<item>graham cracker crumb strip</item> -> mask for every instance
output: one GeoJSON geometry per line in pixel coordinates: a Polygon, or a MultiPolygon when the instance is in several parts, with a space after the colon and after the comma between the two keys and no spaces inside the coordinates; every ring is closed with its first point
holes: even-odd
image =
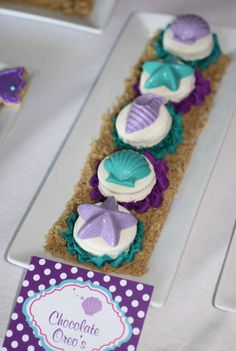
{"type": "MultiPolygon", "coordinates": [[[[116,150],[112,137],[112,116],[117,114],[123,106],[126,101],[131,101],[136,97],[133,88],[133,84],[139,81],[142,63],[148,60],[156,60],[153,43],[158,34],[148,41],[149,42],[143,54],[131,71],[131,75],[125,82],[125,87],[124,94],[118,98],[115,104],[103,117],[100,132],[98,139],[92,142],[88,156],[79,181],[75,188],[74,194],[67,204],[65,210],[50,230],[46,237],[45,246],[45,250],[54,256],[70,262],[76,265],[80,264],[88,268],[110,273],[113,272],[124,274],[129,274],[135,276],[140,276],[146,273],[148,269],[148,263],[153,250],[168,215],[171,204],[181,184],[182,179],[190,161],[193,150],[200,134],[207,122],[208,116],[213,104],[215,95],[221,80],[230,62],[229,56],[222,54],[217,62],[201,73],[211,80],[211,87],[212,91],[206,98],[204,104],[192,107],[190,111],[183,115],[184,139],[183,143],[178,146],[177,152],[166,157],[169,168],[168,176],[170,183],[169,188],[163,193],[164,197],[163,203],[159,209],[150,208],[146,213],[142,214],[132,211],[131,212],[144,222],[145,233],[143,243],[143,250],[135,255],[133,263],[126,263],[117,268],[113,268],[106,263],[101,269],[91,264],[78,263],[77,259],[68,253],[66,241],[61,237],[60,232],[67,227],[66,219],[71,212],[75,212],[79,204],[86,203],[92,203],[90,197],[91,187],[89,183],[90,177],[95,173],[97,160],[102,159],[116,150]]],[[[178,239],[173,237],[173,242],[178,239]]]]}

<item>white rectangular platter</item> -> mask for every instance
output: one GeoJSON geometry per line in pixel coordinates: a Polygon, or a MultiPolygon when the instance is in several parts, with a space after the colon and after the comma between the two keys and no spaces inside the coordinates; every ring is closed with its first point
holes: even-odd
{"type": "Polygon", "coordinates": [[[235,221],[232,237],[227,254],[225,260],[220,277],[214,300],[214,305],[218,308],[227,311],[232,312],[236,312],[236,287],[235,283],[236,271],[236,223],[235,221]]]}
{"type": "MultiPolygon", "coordinates": [[[[86,104],[53,166],[45,182],[39,190],[36,199],[19,228],[14,241],[8,253],[8,261],[26,268],[32,255],[50,257],[44,251],[43,246],[45,235],[61,213],[64,208],[65,204],[72,195],[74,186],[78,180],[88,152],[91,140],[97,137],[101,123],[100,117],[112,104],[117,96],[122,95],[124,84],[124,79],[129,76],[130,68],[135,64],[142,53],[149,39],[157,29],[163,27],[172,20],[172,16],[142,13],[132,16],[125,27],[109,59],[86,104]]],[[[152,306],[161,307],[165,302],[171,289],[188,238],[196,215],[208,183],[233,114],[235,103],[234,93],[235,87],[236,64],[234,55],[236,50],[236,30],[212,27],[218,34],[224,52],[232,55],[232,62],[225,76],[217,95],[216,101],[209,117],[209,121],[198,141],[188,168],[179,191],[176,195],[160,237],[149,262],[149,272],[141,277],[132,278],[139,281],[155,285],[152,302],[152,306]]]]}
{"type": "Polygon", "coordinates": [[[8,15],[16,17],[25,18],[31,20],[35,20],[54,24],[58,24],[66,27],[75,28],[99,34],[105,29],[107,23],[113,9],[115,5],[115,0],[94,0],[94,6],[91,13],[87,16],[78,16],[64,15],[60,13],[54,11],[50,11],[46,9],[23,5],[11,4],[6,1],[5,3],[0,3],[0,14],[8,15]]]}

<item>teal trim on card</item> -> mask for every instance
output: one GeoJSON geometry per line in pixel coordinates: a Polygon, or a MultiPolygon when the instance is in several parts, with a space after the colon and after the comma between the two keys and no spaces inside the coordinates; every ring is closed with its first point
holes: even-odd
{"type": "MultiPolygon", "coordinates": [[[[78,285],[83,286],[87,285],[94,289],[99,290],[109,297],[109,301],[116,307],[117,311],[121,314],[122,318],[126,325],[128,329],[128,333],[127,337],[120,341],[112,347],[109,347],[103,350],[108,351],[113,350],[120,346],[124,343],[130,340],[132,333],[132,327],[128,321],[127,317],[120,307],[118,302],[114,300],[110,291],[104,287],[99,285],[94,285],[90,280],[84,281],[79,281],[75,279],[69,279],[63,281],[59,284],[48,288],[38,293],[35,293],[32,297],[28,297],[23,304],[22,311],[26,318],[27,322],[32,329],[36,337],[40,340],[45,351],[55,351],[45,343],[44,338],[39,332],[38,328],[33,324],[31,319],[27,311],[27,308],[31,301],[40,296],[45,295],[53,291],[54,290],[59,289],[68,284],[74,284],[78,285]]],[[[36,324],[37,326],[37,321],[36,324]]]]}

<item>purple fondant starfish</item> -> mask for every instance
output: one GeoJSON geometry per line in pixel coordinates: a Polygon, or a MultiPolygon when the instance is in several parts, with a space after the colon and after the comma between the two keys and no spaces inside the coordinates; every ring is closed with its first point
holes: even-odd
{"type": "Polygon", "coordinates": [[[136,217],[131,214],[122,212],[118,210],[118,205],[114,197],[110,197],[105,200],[101,206],[96,205],[92,204],[83,204],[79,205],[77,210],[79,214],[85,221],[85,223],[82,227],[77,234],[80,239],[88,239],[97,237],[101,237],[105,240],[107,244],[113,247],[117,246],[120,238],[120,234],[121,230],[134,226],[137,222],[136,217]]]}
{"type": "Polygon", "coordinates": [[[20,103],[21,102],[20,97],[20,95],[22,91],[25,86],[26,82],[24,75],[26,71],[23,67],[16,67],[18,68],[9,69],[5,69],[1,71],[0,72],[0,98],[4,104],[16,105],[20,103]]]}

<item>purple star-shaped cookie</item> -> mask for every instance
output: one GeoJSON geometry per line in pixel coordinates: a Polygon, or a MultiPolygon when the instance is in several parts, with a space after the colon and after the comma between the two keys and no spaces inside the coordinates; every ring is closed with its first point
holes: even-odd
{"type": "Polygon", "coordinates": [[[78,212],[81,217],[85,222],[81,229],[79,230],[77,234],[80,239],[88,239],[97,237],[101,237],[105,240],[107,244],[113,247],[117,246],[120,238],[120,234],[121,230],[134,226],[137,222],[136,217],[129,213],[122,212],[118,210],[118,205],[114,197],[110,197],[105,200],[101,206],[96,205],[92,204],[82,204],[78,206],[78,212]]]}

